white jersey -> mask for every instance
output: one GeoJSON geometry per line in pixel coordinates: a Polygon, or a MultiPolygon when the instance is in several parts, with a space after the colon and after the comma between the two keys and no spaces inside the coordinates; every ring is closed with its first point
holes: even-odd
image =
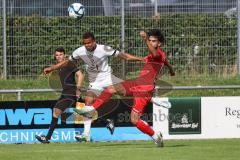
{"type": "Polygon", "coordinates": [[[89,81],[91,83],[96,82],[108,77],[111,77],[112,70],[108,63],[108,59],[110,56],[114,56],[116,57],[121,53],[117,50],[115,50],[108,46],[102,45],[97,44],[97,45],[96,49],[92,52],[87,51],[85,47],[85,46],[80,47],[73,52],[69,59],[72,60],[81,58],[85,63],[87,65],[87,69],[89,81]]]}

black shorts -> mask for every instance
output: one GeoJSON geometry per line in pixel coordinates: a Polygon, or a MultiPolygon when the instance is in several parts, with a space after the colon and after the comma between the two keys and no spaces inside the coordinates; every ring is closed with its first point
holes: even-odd
{"type": "Polygon", "coordinates": [[[75,104],[77,100],[76,96],[65,95],[61,95],[57,102],[56,103],[54,107],[55,108],[59,109],[63,111],[68,108],[73,107],[71,106],[75,107],[75,104]]]}

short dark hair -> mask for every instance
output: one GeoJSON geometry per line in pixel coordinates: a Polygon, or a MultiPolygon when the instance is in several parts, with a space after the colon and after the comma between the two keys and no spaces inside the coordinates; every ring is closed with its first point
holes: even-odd
{"type": "Polygon", "coordinates": [[[150,37],[151,36],[157,37],[157,38],[162,44],[165,40],[164,35],[162,33],[160,29],[152,29],[152,30],[148,32],[148,36],[150,37]]]}
{"type": "Polygon", "coordinates": [[[95,37],[93,33],[91,32],[85,32],[82,37],[84,39],[93,38],[91,39],[95,40],[95,37]]]}
{"type": "Polygon", "coordinates": [[[63,52],[65,55],[65,51],[63,47],[59,47],[55,49],[55,52],[63,52]]]}

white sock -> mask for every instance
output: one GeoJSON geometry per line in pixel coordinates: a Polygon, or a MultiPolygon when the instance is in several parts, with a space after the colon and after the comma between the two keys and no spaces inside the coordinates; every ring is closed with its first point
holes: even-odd
{"type": "Polygon", "coordinates": [[[96,109],[92,106],[85,106],[85,109],[89,111],[94,111],[96,109]]]}
{"type": "Polygon", "coordinates": [[[84,122],[84,128],[83,135],[88,136],[90,136],[90,131],[91,127],[92,119],[86,118],[84,122]]]}
{"type": "Polygon", "coordinates": [[[154,132],[154,136],[153,134],[152,138],[155,142],[158,138],[158,136],[157,132],[154,132]]]}

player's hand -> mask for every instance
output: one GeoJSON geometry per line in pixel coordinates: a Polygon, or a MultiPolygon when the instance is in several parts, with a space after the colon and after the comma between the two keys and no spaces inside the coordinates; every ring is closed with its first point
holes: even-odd
{"type": "Polygon", "coordinates": [[[144,63],[146,63],[146,61],[145,56],[144,59],[143,57],[141,61],[144,63]]]}
{"type": "Polygon", "coordinates": [[[142,38],[142,39],[146,41],[148,36],[147,35],[145,31],[140,31],[140,35],[142,38]]]}
{"type": "Polygon", "coordinates": [[[46,75],[52,72],[53,71],[51,67],[47,67],[46,69],[45,67],[43,73],[46,75]]]}
{"type": "Polygon", "coordinates": [[[172,70],[169,71],[170,75],[171,76],[175,76],[175,72],[172,70]]]}
{"type": "Polygon", "coordinates": [[[148,62],[148,57],[147,56],[143,58],[143,62],[146,63],[148,62]]]}

